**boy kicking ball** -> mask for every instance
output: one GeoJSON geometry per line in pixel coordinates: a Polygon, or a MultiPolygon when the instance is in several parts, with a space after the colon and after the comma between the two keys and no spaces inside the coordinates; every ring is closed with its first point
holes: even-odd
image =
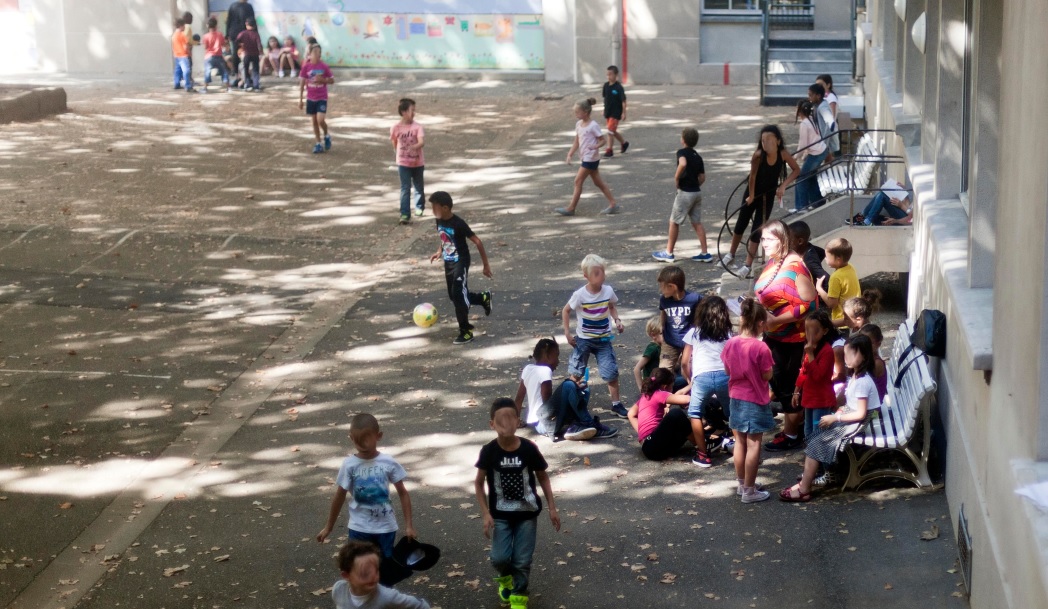
{"type": "Polygon", "coordinates": [[[327,86],[334,83],[333,75],[329,66],[321,60],[322,50],[320,44],[314,44],[309,49],[307,62],[303,65],[300,75],[300,92],[299,109],[305,108],[306,114],[311,116],[313,129],[316,140],[313,150],[314,155],[331,149],[331,139],[326,121],[328,95],[327,86]],[[323,130],[323,141],[320,137],[323,130]]]}

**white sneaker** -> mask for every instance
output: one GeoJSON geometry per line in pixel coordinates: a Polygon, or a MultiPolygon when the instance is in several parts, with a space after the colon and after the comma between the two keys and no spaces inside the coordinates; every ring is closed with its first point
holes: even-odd
{"type": "Polygon", "coordinates": [[[746,278],[750,277],[751,270],[749,266],[743,265],[736,270],[737,275],[742,278],[746,278]]]}
{"type": "Polygon", "coordinates": [[[284,70],[280,70],[278,73],[278,75],[280,78],[284,78],[285,77],[285,73],[284,70]]]}
{"type": "Polygon", "coordinates": [[[721,263],[726,267],[730,266],[734,259],[733,255],[729,253],[724,255],[721,259],[721,263]]]}
{"type": "Polygon", "coordinates": [[[741,497],[741,502],[745,504],[760,502],[767,500],[771,496],[768,491],[759,490],[755,487],[745,489],[741,497]]]}

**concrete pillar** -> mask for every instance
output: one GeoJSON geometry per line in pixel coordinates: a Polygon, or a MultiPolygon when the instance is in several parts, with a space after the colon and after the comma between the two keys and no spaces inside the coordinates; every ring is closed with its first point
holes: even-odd
{"type": "Polygon", "coordinates": [[[876,3],[878,7],[878,21],[882,38],[880,47],[886,61],[894,61],[898,58],[896,39],[899,19],[895,11],[893,2],[889,0],[878,0],[876,3]]]}
{"type": "Polygon", "coordinates": [[[924,56],[917,48],[912,39],[911,30],[913,24],[925,9],[926,2],[922,0],[906,0],[906,17],[900,32],[900,45],[902,49],[902,58],[903,72],[901,76],[902,84],[903,109],[906,114],[919,115],[923,113],[923,98],[925,81],[924,56]]]}
{"type": "MultiPolygon", "coordinates": [[[[936,159],[938,134],[945,128],[942,118],[942,112],[938,105],[940,61],[939,52],[940,28],[940,5],[950,0],[926,0],[925,11],[925,47],[923,58],[924,88],[920,103],[922,111],[922,150],[921,159],[923,163],[934,163],[936,159]]],[[[942,195],[938,194],[933,198],[946,198],[942,195]]]]}
{"type": "Polygon", "coordinates": [[[1001,124],[1001,94],[1002,78],[1001,71],[1003,40],[1003,21],[999,3],[995,0],[971,0],[975,2],[972,13],[972,73],[970,129],[969,158],[961,160],[969,163],[968,193],[969,199],[969,283],[972,288],[994,288],[999,171],[1001,124]]]}
{"type": "Polygon", "coordinates": [[[576,71],[575,8],[575,0],[542,0],[544,41],[545,81],[575,81],[577,76],[576,71]]]}
{"type": "MultiPolygon", "coordinates": [[[[937,33],[938,90],[933,102],[938,109],[936,141],[934,143],[935,183],[936,199],[956,198],[961,190],[961,164],[968,161],[962,157],[962,144],[963,130],[971,127],[963,123],[963,106],[965,97],[972,93],[964,90],[964,51],[970,25],[965,23],[964,0],[929,0],[929,5],[934,2],[940,5],[937,33]]],[[[929,35],[933,29],[929,20],[929,35]]]]}

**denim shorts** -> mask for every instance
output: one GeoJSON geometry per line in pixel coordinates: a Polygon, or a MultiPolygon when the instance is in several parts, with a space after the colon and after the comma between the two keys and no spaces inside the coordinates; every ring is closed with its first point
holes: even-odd
{"type": "Polygon", "coordinates": [[[327,99],[323,100],[307,100],[305,110],[307,115],[314,115],[319,113],[323,114],[327,114],[327,99]]]}
{"type": "Polygon", "coordinates": [[[396,535],[396,531],[385,533],[368,533],[349,529],[349,539],[374,543],[382,551],[383,557],[388,558],[392,556],[396,535]]]}
{"type": "Polygon", "coordinates": [[[761,434],[775,429],[776,424],[769,405],[762,405],[747,401],[731,398],[730,403],[730,413],[729,425],[731,429],[740,433],[751,434],[761,434]]]}
{"type": "Polygon", "coordinates": [[[582,167],[588,170],[595,171],[599,169],[599,160],[595,161],[582,161],[581,164],[582,167]]]}
{"type": "Polygon", "coordinates": [[[724,410],[725,417],[730,419],[731,410],[728,389],[728,374],[723,371],[711,371],[696,375],[693,379],[691,391],[691,399],[687,413],[689,418],[696,419],[705,417],[706,404],[708,404],[711,396],[716,395],[724,410]]]}
{"type": "Polygon", "coordinates": [[[589,339],[576,337],[576,345],[569,360],[568,369],[569,374],[581,376],[588,365],[590,353],[596,355],[599,377],[606,382],[617,380],[619,373],[611,339],[589,339]]]}

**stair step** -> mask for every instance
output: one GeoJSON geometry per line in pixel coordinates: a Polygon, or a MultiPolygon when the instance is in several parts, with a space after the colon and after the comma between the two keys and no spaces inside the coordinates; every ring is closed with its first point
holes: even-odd
{"type": "Polygon", "coordinates": [[[819,38],[816,33],[811,36],[797,39],[780,39],[773,36],[768,40],[768,49],[795,49],[799,48],[804,49],[810,48],[833,49],[837,48],[849,50],[853,48],[853,44],[850,38],[819,38]]]}
{"type": "MultiPolygon", "coordinates": [[[[822,72],[817,73],[807,72],[802,73],[794,72],[770,72],[766,75],[765,84],[803,84],[806,86],[815,83],[817,77],[828,72],[822,72]]],[[[851,74],[838,74],[829,72],[830,75],[833,79],[834,87],[843,90],[850,87],[851,83],[851,74]]]]}
{"type": "Polygon", "coordinates": [[[775,60],[769,59],[767,65],[767,73],[802,72],[829,73],[832,75],[843,74],[851,75],[852,69],[852,61],[815,61],[793,60],[775,60]]]}
{"type": "Polygon", "coordinates": [[[767,55],[769,59],[804,60],[824,60],[851,61],[853,53],[849,50],[806,49],[769,49],[767,55]]]}

